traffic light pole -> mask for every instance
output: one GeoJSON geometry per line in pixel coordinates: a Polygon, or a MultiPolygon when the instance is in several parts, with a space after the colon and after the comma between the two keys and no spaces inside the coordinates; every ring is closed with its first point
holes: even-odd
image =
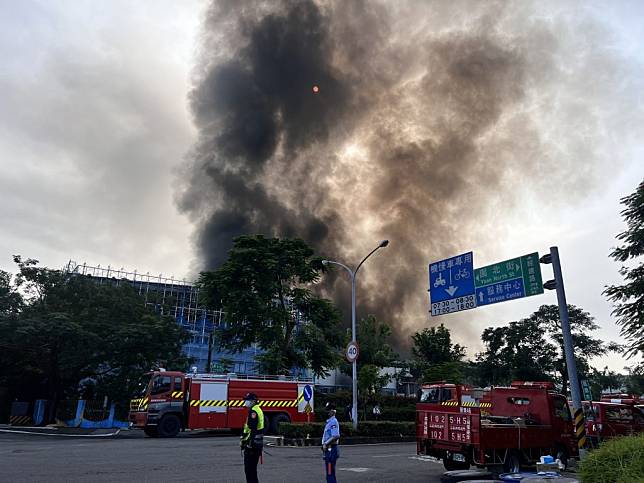
{"type": "Polygon", "coordinates": [[[563,335],[564,350],[571,394],[574,412],[575,429],[581,458],[585,456],[585,432],[583,410],[581,400],[580,387],[576,364],[574,356],[574,349],[570,326],[568,310],[560,261],[558,251],[558,247],[550,247],[550,260],[545,260],[552,262],[555,281],[555,285],[557,296],[561,323],[563,335]]]}

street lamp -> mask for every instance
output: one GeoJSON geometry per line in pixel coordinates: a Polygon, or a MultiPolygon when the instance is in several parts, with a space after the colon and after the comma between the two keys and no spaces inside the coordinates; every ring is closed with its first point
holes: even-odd
{"type": "MultiPolygon", "coordinates": [[[[358,271],[365,261],[375,252],[379,249],[385,247],[389,244],[389,240],[382,240],[376,248],[374,249],[366,256],[362,260],[358,265],[355,270],[351,270],[347,265],[336,261],[326,260],[321,261],[323,265],[334,264],[342,267],[348,271],[351,277],[352,291],[352,342],[356,343],[356,276],[358,271]]],[[[357,429],[357,360],[354,360],[352,364],[352,419],[354,429],[357,429]]]]}

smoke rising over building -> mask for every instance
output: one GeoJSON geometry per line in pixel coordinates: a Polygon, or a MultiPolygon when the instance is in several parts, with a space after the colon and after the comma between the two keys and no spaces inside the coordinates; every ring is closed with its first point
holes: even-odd
{"type": "MultiPolygon", "coordinates": [[[[196,240],[205,270],[222,264],[234,236],[250,233],[303,238],[325,256],[354,264],[383,238],[391,239],[391,246],[370,261],[361,276],[361,313],[372,312],[390,323],[400,341],[427,323],[427,262],[494,242],[493,227],[504,209],[510,211],[526,194],[551,207],[580,201],[596,185],[600,169],[608,163],[619,163],[619,156],[608,157],[621,141],[605,134],[642,121],[627,107],[633,86],[627,65],[612,54],[609,35],[579,5],[558,3],[452,2],[214,1],[204,19],[199,58],[189,99],[199,137],[184,168],[187,181],[180,191],[179,206],[196,225],[196,240]]],[[[346,302],[346,281],[336,278],[321,288],[343,306],[346,302]]]]}

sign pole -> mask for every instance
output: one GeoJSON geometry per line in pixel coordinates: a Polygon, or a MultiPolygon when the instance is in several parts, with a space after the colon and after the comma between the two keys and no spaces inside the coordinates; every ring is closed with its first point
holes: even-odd
{"type": "MultiPolygon", "coordinates": [[[[357,359],[354,359],[352,365],[352,421],[354,430],[356,430],[358,425],[357,416],[357,359]]],[[[355,281],[357,269],[352,274],[352,343],[356,344],[356,285],[355,281]]]]}
{"type": "Polygon", "coordinates": [[[574,412],[575,428],[581,457],[585,457],[585,426],[580,391],[580,387],[576,365],[574,357],[574,351],[563,279],[558,250],[558,247],[550,247],[550,253],[556,285],[556,290],[558,302],[563,335],[564,349],[567,369],[574,412]]]}

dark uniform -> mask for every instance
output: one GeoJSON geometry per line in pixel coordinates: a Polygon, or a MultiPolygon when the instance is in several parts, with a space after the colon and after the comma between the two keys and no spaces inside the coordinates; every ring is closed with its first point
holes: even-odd
{"type": "Polygon", "coordinates": [[[244,453],[244,469],[247,483],[258,483],[257,470],[257,466],[263,450],[264,418],[263,412],[257,403],[258,397],[253,393],[248,393],[243,401],[249,401],[252,405],[249,409],[247,421],[244,426],[240,444],[244,453]]]}

